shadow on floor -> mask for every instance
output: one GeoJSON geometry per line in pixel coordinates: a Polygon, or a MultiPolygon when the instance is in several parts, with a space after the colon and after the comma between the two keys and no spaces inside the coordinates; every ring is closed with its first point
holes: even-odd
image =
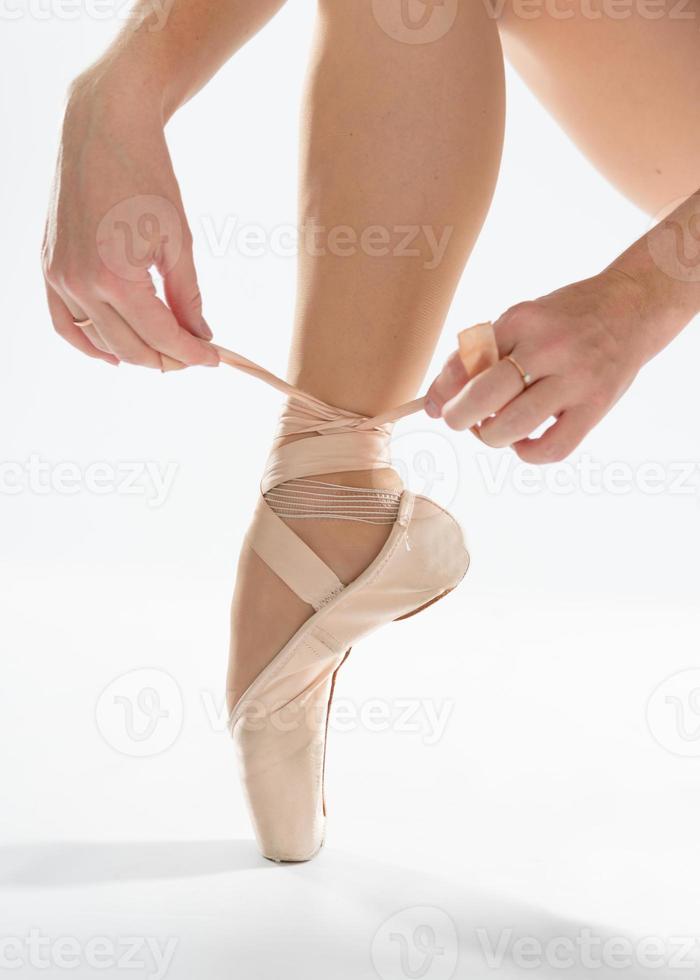
{"type": "MultiPolygon", "coordinates": [[[[485,980],[496,975],[501,980],[554,980],[565,975],[570,980],[619,980],[619,976],[664,980],[681,975],[667,962],[648,969],[639,962],[641,943],[621,930],[561,914],[509,895],[491,894],[466,882],[327,848],[313,863],[278,866],[261,858],[251,840],[210,841],[98,842],[61,842],[0,847],[0,889],[10,904],[15,936],[37,926],[47,935],[96,936],[139,935],[172,950],[166,980],[189,980],[196,975],[212,980],[277,980],[281,977],[302,977],[306,980],[485,980]],[[627,969],[619,960],[628,955],[627,969]]],[[[155,967],[149,975],[161,977],[155,967]]]]}
{"type": "Polygon", "coordinates": [[[117,841],[95,842],[51,842],[0,847],[0,887],[66,887],[109,882],[141,881],[221,874],[263,867],[270,864],[260,857],[252,841],[234,840],[207,841],[161,841],[137,842],[117,841]]]}

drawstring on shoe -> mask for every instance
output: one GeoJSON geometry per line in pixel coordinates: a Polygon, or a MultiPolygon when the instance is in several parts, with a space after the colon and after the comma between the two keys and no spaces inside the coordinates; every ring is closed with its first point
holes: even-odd
{"type": "Polygon", "coordinates": [[[394,525],[397,517],[402,492],[375,488],[361,488],[318,481],[295,479],[274,487],[264,494],[265,501],[279,517],[285,519],[346,520],[358,521],[362,523],[394,525]]]}

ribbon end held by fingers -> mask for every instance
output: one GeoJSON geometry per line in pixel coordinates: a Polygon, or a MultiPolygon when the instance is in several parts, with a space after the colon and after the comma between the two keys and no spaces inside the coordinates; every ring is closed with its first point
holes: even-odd
{"type": "Polygon", "coordinates": [[[469,379],[473,378],[495,364],[499,359],[499,354],[492,322],[488,321],[471,326],[461,331],[458,335],[459,352],[461,360],[469,379]]]}
{"type": "MultiPolygon", "coordinates": [[[[471,326],[461,331],[458,335],[459,355],[468,377],[470,380],[497,363],[499,359],[499,354],[492,322],[488,321],[471,326]]],[[[470,431],[483,442],[480,431],[480,422],[470,427],[470,431]]]]}

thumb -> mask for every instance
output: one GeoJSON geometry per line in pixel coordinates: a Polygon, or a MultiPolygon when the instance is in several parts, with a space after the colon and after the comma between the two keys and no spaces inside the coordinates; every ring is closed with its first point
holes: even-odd
{"type": "Polygon", "coordinates": [[[205,340],[211,340],[213,335],[202,314],[202,300],[191,248],[184,246],[174,265],[167,271],[163,278],[166,300],[176,319],[180,325],[191,333],[205,340]]]}

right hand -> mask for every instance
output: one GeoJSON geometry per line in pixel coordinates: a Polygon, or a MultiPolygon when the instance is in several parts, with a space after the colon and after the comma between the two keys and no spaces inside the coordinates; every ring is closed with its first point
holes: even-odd
{"type": "Polygon", "coordinates": [[[82,352],[116,365],[121,361],[158,369],[180,365],[218,365],[219,357],[208,341],[213,336],[202,315],[202,306],[192,254],[192,238],[164,137],[162,120],[146,99],[98,84],[87,75],[76,83],[69,98],[42,251],[42,261],[50,312],[56,332],[82,352]],[[166,302],[159,300],[149,270],[154,265],[163,277],[166,302]],[[90,318],[91,323],[81,328],[74,321],[90,318]]]}

